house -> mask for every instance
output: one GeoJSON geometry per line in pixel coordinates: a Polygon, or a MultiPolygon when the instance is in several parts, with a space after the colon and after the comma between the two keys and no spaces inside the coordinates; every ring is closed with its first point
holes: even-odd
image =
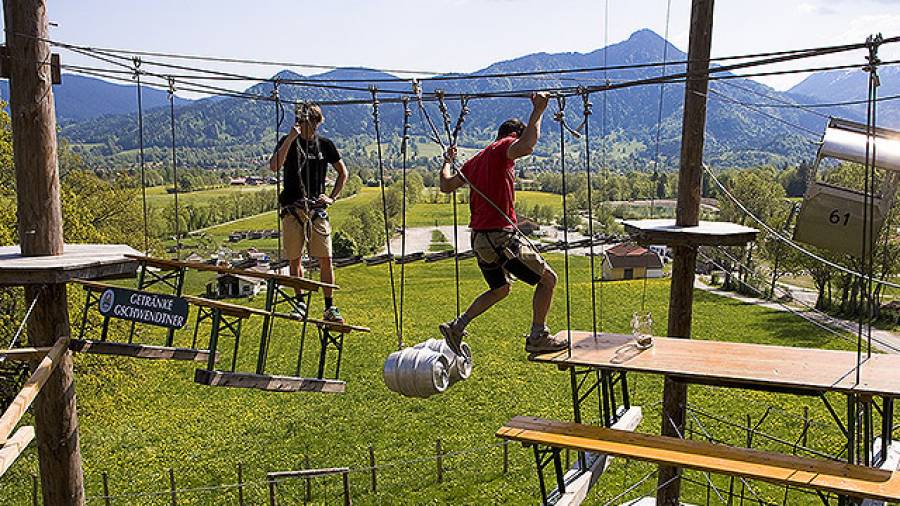
{"type": "Polygon", "coordinates": [[[247,181],[246,178],[242,177],[238,177],[234,178],[231,178],[229,182],[230,185],[234,186],[238,186],[245,185],[247,181]]]}
{"type": "Polygon", "coordinates": [[[186,263],[187,262],[196,263],[203,263],[206,261],[204,257],[195,252],[193,252],[185,258],[186,263]]]}
{"type": "MultiPolygon", "coordinates": [[[[206,285],[207,297],[220,299],[225,298],[233,298],[250,297],[258,294],[264,286],[265,282],[259,278],[236,274],[218,274],[215,280],[206,285]]],[[[265,268],[252,268],[248,270],[259,270],[266,273],[265,268]]]]}
{"type": "Polygon", "coordinates": [[[658,254],[638,245],[631,243],[621,243],[605,251],[602,266],[602,280],[614,280],[652,278],[662,277],[663,264],[658,254]]]}

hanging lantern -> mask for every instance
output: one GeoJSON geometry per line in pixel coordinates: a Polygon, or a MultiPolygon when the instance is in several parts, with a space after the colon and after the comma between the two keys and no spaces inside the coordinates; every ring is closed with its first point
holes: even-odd
{"type": "Polygon", "coordinates": [[[876,128],[874,137],[868,135],[866,125],[834,118],[827,125],[812,171],[813,180],[821,160],[828,158],[857,163],[866,163],[867,158],[878,168],[892,171],[886,178],[879,194],[867,195],[863,192],[816,181],[810,181],[798,216],[793,238],[798,241],[835,252],[859,257],[863,256],[863,237],[867,218],[871,219],[872,226],[867,239],[871,241],[878,237],[893,201],[896,178],[900,169],[900,132],[881,128],[876,128]],[[871,206],[867,213],[866,206],[871,206]]]}

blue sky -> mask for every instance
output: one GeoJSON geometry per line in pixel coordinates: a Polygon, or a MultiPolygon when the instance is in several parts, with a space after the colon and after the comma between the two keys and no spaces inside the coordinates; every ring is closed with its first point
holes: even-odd
{"type": "MultiPolygon", "coordinates": [[[[494,62],[534,52],[590,51],[621,40],[640,28],[649,28],[663,35],[667,0],[608,0],[608,34],[604,29],[606,0],[330,0],[315,2],[304,0],[219,1],[195,0],[116,1],[110,0],[48,0],[54,40],[87,45],[335,65],[465,72],[480,69],[494,62]]],[[[900,36],[900,0],[719,0],[715,10],[713,55],[726,55],[862,41],[871,32],[900,36]]],[[[672,0],[669,39],[682,49],[687,50],[690,0],[672,0]]],[[[274,74],[274,68],[245,65],[203,63],[206,67],[267,76],[274,74]]],[[[762,82],[784,90],[805,77],[801,75],[767,78],[762,82]]],[[[863,61],[859,52],[808,62],[817,65],[863,61]]],[[[62,51],[64,63],[99,65],[85,57],[62,51]]],[[[884,57],[900,57],[900,47],[884,49],[884,57]]],[[[297,69],[302,73],[314,73],[313,69],[297,69]]]]}

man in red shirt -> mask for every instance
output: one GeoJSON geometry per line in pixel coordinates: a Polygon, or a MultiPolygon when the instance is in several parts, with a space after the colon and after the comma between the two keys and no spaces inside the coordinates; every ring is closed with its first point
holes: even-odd
{"type": "Polygon", "coordinates": [[[532,110],[527,126],[517,119],[507,120],[500,126],[496,140],[464,164],[461,170],[462,175],[453,173],[452,166],[457,152],[453,146],[445,153],[440,178],[440,191],[448,193],[470,183],[471,241],[480,268],[489,288],[475,299],[463,314],[451,321],[440,324],[439,329],[449,346],[458,353],[468,323],[508,295],[512,276],[536,287],[534,292],[532,326],[526,340],[525,349],[527,353],[540,353],[566,349],[567,341],[551,335],[545,322],[557,280],[556,274],[528,242],[520,238],[514,225],[517,221],[514,209],[514,164],[515,160],[531,154],[539,138],[542,115],[548,104],[549,96],[545,93],[532,94],[532,110]]]}

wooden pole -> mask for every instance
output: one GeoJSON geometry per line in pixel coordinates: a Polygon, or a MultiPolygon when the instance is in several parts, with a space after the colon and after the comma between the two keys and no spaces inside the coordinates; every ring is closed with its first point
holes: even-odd
{"type": "Polygon", "coordinates": [[[343,501],[343,506],[352,506],[352,502],[350,493],[349,478],[349,472],[343,472],[342,475],[343,501]]]}
{"type": "MultiPolygon", "coordinates": [[[[311,501],[311,478],[307,476],[305,486],[305,502],[311,501]]],[[[309,470],[310,468],[310,460],[307,452],[304,456],[304,469],[309,470]]]]}
{"type": "Polygon", "coordinates": [[[109,492],[108,479],[108,473],[103,471],[102,476],[102,485],[103,489],[104,501],[105,506],[111,506],[111,500],[109,492]]]}
{"type": "Polygon", "coordinates": [[[443,465],[442,461],[443,455],[440,437],[436,441],[436,455],[437,477],[437,482],[442,484],[443,480],[443,465]]]}
{"type": "MultiPolygon", "coordinates": [[[[51,61],[46,0],[4,0],[6,42],[10,59],[10,106],[16,176],[19,238],[22,254],[26,256],[59,255],[63,253],[62,217],[57,157],[56,124],[50,64],[38,63],[51,61]]],[[[34,403],[35,425],[37,435],[43,502],[47,506],[84,504],[84,492],[71,352],[67,352],[34,403]]],[[[27,304],[39,295],[39,301],[28,323],[28,334],[32,346],[51,346],[59,337],[70,335],[65,283],[40,286],[28,286],[25,290],[27,304]]]]}
{"type": "Polygon", "coordinates": [[[503,474],[507,474],[509,470],[509,461],[508,444],[508,440],[504,440],[502,445],[503,453],[503,465],[502,470],[503,474]]]}
{"type": "Polygon", "coordinates": [[[239,506],[244,506],[244,501],[243,478],[243,474],[242,463],[238,463],[237,469],[238,481],[238,490],[239,506]]]}
{"type": "Polygon", "coordinates": [[[177,498],[176,485],[173,468],[169,468],[168,473],[169,477],[170,489],[170,496],[171,506],[177,506],[177,498]]]}
{"type": "Polygon", "coordinates": [[[374,493],[377,489],[377,471],[374,450],[373,446],[369,445],[368,449],[369,457],[369,463],[371,471],[371,491],[374,493]]]}
{"type": "MultiPolygon", "coordinates": [[[[706,114],[706,96],[708,89],[708,74],[712,31],[714,0],[692,0],[692,6],[688,61],[688,76],[685,92],[678,195],[676,211],[676,224],[680,226],[696,226],[699,222],[700,213],[702,165],[706,114]]],[[[675,246],[668,318],[668,337],[691,338],[693,292],[697,253],[697,247],[675,246]]],[[[664,384],[662,434],[677,437],[684,432],[687,398],[687,385],[666,376],[664,384]]],[[[661,465],[658,476],[657,506],[678,506],[680,495],[680,469],[661,465]]]]}

